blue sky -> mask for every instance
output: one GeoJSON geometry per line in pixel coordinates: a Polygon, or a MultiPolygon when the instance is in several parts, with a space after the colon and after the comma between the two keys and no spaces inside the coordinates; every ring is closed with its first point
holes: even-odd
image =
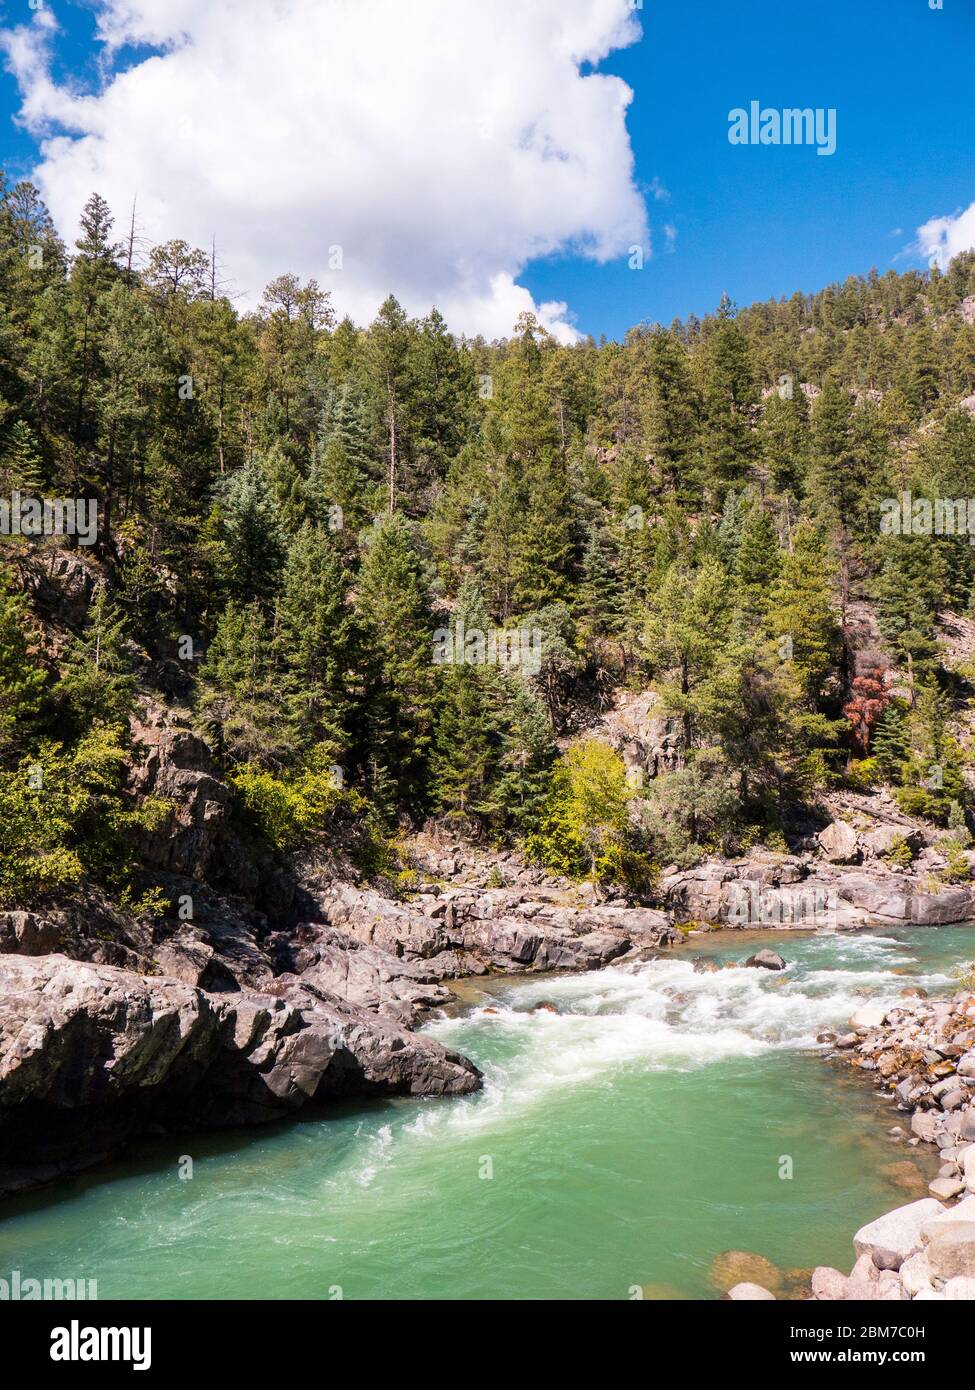
{"type": "Polygon", "coordinates": [[[761,0],[644,0],[642,42],[609,58],[601,69],[619,74],[635,91],[628,119],[639,177],[647,185],[656,177],[671,195],[668,203],[648,199],[656,253],[641,273],[618,263],[602,268],[556,259],[533,267],[523,278],[538,298],[567,297],[585,331],[616,336],[641,319],[661,321],[713,309],[724,290],[739,304],[819,287],[850,274],[924,264],[917,254],[902,255],[917,227],[932,217],[952,213],[975,200],[975,7],[970,0],[946,0],[943,12],[930,12],[926,0],[819,0],[813,4],[782,4],[761,0]],[[727,113],[754,98],[769,106],[836,107],[838,140],[836,155],[820,158],[810,147],[735,147],[727,142],[727,113]],[[674,250],[665,252],[662,226],[669,221],[678,231],[674,250]]]}
{"type": "MultiPolygon", "coordinates": [[[[629,269],[624,255],[605,265],[561,252],[513,269],[518,282],[538,301],[568,301],[570,321],[583,332],[620,337],[632,324],[709,312],[726,290],[738,304],[820,287],[849,274],[925,263],[913,241],[921,223],[957,212],[975,201],[975,105],[969,73],[975,50],[975,6],[971,0],[944,0],[944,9],[932,11],[927,0],[821,0],[814,5],[785,5],[765,0],[645,0],[638,14],[644,37],[601,62],[599,71],[619,75],[635,92],[626,123],[635,160],[635,182],[646,198],[655,251],[640,272],[629,269]],[[728,142],[728,112],[755,99],[769,107],[835,107],[837,114],[837,152],[823,158],[811,147],[736,147],[728,142]],[[676,233],[669,250],[665,226],[676,233]]],[[[48,0],[60,29],[49,50],[53,78],[98,88],[98,56],[90,7],[70,0],[48,0]]],[[[14,124],[20,100],[13,76],[0,73],[3,165],[16,176],[28,173],[38,158],[38,137],[14,124]]],[[[31,20],[29,6],[9,2],[0,7],[0,25],[19,25],[31,20]]],[[[122,49],[115,66],[134,65],[152,51],[131,45],[122,49]]],[[[383,270],[397,293],[395,263],[383,270]]],[[[199,35],[200,54],[206,53],[206,34],[199,35]]]]}

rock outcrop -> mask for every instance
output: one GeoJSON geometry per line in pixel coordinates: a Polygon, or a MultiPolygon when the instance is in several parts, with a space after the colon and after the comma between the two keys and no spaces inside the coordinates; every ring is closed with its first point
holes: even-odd
{"type": "Polygon", "coordinates": [[[396,903],[371,890],[344,884],[332,885],[316,895],[316,908],[323,919],[349,936],[407,962],[422,964],[428,978],[441,979],[483,973],[489,968],[515,974],[530,970],[598,968],[616,960],[678,942],[682,938],[666,913],[648,908],[632,908],[619,898],[605,903],[593,902],[566,883],[550,881],[537,882],[485,888],[462,882],[444,886],[428,884],[407,904],[396,903]]]}
{"type": "Polygon", "coordinates": [[[179,979],[141,976],[120,968],[75,961],[58,954],[41,957],[0,956],[0,1190],[29,1185],[99,1160],[135,1134],[149,1130],[260,1123],[323,1100],[355,1094],[459,1095],[478,1088],[481,1074],[467,1059],[312,985],[284,977],[270,982],[266,992],[213,995],[179,979]]]}
{"type": "Polygon", "coordinates": [[[667,869],[660,878],[660,889],[665,907],[679,920],[735,927],[777,927],[797,929],[858,929],[871,926],[947,924],[975,920],[975,885],[936,887],[926,880],[879,865],[846,868],[793,855],[766,855],[741,861],[709,860],[688,870],[667,869]]]}

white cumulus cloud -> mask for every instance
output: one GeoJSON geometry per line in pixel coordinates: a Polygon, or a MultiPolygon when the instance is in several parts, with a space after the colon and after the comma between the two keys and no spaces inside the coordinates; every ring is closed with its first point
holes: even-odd
{"type": "Polygon", "coordinates": [[[97,0],[98,39],[108,72],[100,91],[85,91],[52,79],[49,50],[56,41],[49,12],[1,34],[6,61],[23,91],[20,118],[40,140],[40,161],[33,175],[61,230],[72,237],[81,207],[92,190],[103,194],[123,225],[136,197],[140,227],[156,242],[178,236],[206,248],[215,234],[221,261],[248,302],[254,302],[265,282],[286,270],[316,278],[333,293],[338,310],[366,322],[389,291],[417,314],[436,304],[456,331],[505,336],[521,309],[531,309],[563,341],[575,337],[566,303],[536,305],[517,277],[530,260],[555,253],[582,255],[601,262],[650,245],[645,204],[636,184],[625,115],[632,93],[622,80],[591,69],[611,52],[640,38],[631,0],[199,0],[97,0]],[[154,56],[114,70],[110,63],[129,44],[151,44],[154,56]],[[342,270],[329,270],[330,247],[342,247],[342,270]]]}
{"type": "Polygon", "coordinates": [[[975,201],[968,208],[953,215],[931,219],[918,229],[917,245],[929,264],[935,264],[942,270],[946,269],[951,259],[962,252],[975,248],[975,201]]]}

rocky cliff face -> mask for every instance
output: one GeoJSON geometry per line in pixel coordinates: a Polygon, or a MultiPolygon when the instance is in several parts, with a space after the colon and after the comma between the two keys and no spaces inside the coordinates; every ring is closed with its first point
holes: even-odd
{"type": "Polygon", "coordinates": [[[459,1095],[478,1088],[481,1076],[471,1062],[367,1009],[339,999],[311,982],[282,977],[268,982],[267,992],[214,995],[177,979],[141,976],[115,967],[79,962],[58,954],[39,957],[0,957],[0,1191],[34,1184],[103,1158],[128,1138],[150,1127],[185,1128],[261,1123],[324,1100],[349,1095],[459,1095]]]}

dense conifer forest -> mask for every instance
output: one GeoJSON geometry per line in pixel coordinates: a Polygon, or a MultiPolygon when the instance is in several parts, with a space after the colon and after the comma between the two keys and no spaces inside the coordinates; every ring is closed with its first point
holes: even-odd
{"type": "Polygon", "coordinates": [[[68,537],[4,535],[0,587],[0,896],[22,907],[96,881],[135,911],[160,910],[160,892],[140,867],[138,841],[170,814],[165,802],[131,794],[131,716],[147,698],[179,710],[207,741],[235,795],[235,815],[283,854],[350,838],[366,874],[385,867],[398,832],[434,818],[480,841],[517,843],[554,870],[643,885],[657,866],[763,843],[784,848],[794,821],[824,790],[889,785],[904,810],[968,839],[967,710],[975,668],[945,660],[938,615],[972,611],[975,557],[969,534],[924,524],[923,503],[975,497],[975,253],[959,256],[945,272],[870,273],[811,293],[737,309],[727,298],[705,319],[635,325],[624,340],[559,345],[525,315],[504,342],[455,339],[437,310],[413,320],[391,295],[367,328],[335,316],[330,290],[283,272],[248,313],[235,306],[218,254],[177,240],[146,249],[97,194],[88,200],[75,246],[62,243],[33,187],[4,185],[0,202],[0,498],[97,498],[99,526],[93,547],[68,537]],[[636,786],[613,750],[585,735],[621,690],[653,690],[681,733],[676,766],[636,786]],[[78,621],[52,622],[39,599],[46,565],[67,551],[90,572],[93,596],[78,621]],[[866,608],[882,638],[867,664],[852,655],[847,619],[866,608]],[[903,495],[915,528],[881,526],[903,495]]]}

